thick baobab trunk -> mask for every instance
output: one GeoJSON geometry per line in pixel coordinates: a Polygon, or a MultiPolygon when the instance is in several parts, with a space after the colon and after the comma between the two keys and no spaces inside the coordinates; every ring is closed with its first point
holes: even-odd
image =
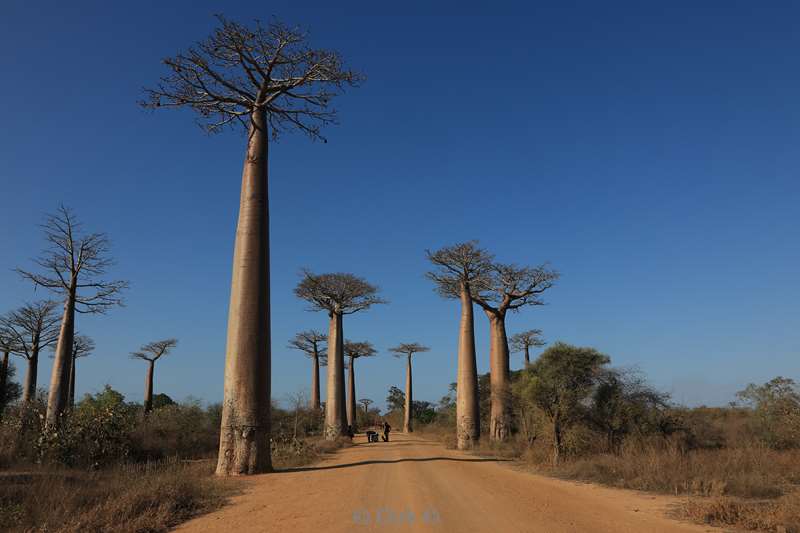
{"type": "Polygon", "coordinates": [[[355,376],[355,369],[354,371],[355,358],[351,357],[350,359],[349,372],[348,394],[347,403],[347,423],[351,430],[355,432],[357,417],[356,407],[355,376]]]}
{"type": "Polygon", "coordinates": [[[68,408],[73,408],[75,403],[75,381],[76,359],[73,353],[71,360],[69,379],[68,398],[68,408]]]}
{"type": "Polygon", "coordinates": [[[74,336],[75,301],[77,280],[73,277],[64,306],[64,311],[58,340],[55,352],[55,357],[52,370],[46,415],[46,424],[50,426],[56,426],[67,407],[69,390],[69,374],[73,352],[74,336]]]}
{"type": "Polygon", "coordinates": [[[329,440],[334,440],[343,434],[346,422],[344,391],[344,367],[342,317],[341,313],[333,312],[330,318],[328,349],[327,395],[325,419],[325,437],[329,440]]]}
{"type": "Polygon", "coordinates": [[[505,326],[505,317],[500,313],[486,312],[490,322],[490,372],[491,394],[490,439],[498,442],[507,440],[510,429],[510,386],[509,351],[505,326]]]}
{"type": "Polygon", "coordinates": [[[38,348],[34,348],[29,358],[27,358],[28,365],[27,366],[27,370],[23,386],[22,397],[22,403],[28,403],[34,399],[36,394],[38,367],[38,348]]]}
{"type": "Polygon", "coordinates": [[[315,349],[313,356],[312,375],[312,395],[310,405],[311,409],[316,412],[320,410],[320,393],[319,370],[320,366],[319,363],[319,356],[315,349]]]}
{"type": "Polygon", "coordinates": [[[404,430],[407,433],[413,432],[412,421],[413,392],[412,387],[412,356],[409,354],[407,358],[406,393],[405,398],[404,430]]]}
{"type": "Polygon", "coordinates": [[[270,442],[271,367],[268,172],[268,132],[265,112],[259,110],[252,113],[246,157],[243,169],[239,216],[236,233],[228,323],[223,405],[217,475],[244,475],[271,471],[270,442]]]}
{"type": "Polygon", "coordinates": [[[148,364],[149,363],[145,381],[144,404],[144,409],[146,414],[152,411],[153,399],[153,387],[154,369],[154,365],[155,361],[151,360],[148,360],[148,364]]]}
{"type": "Polygon", "coordinates": [[[462,285],[460,297],[461,303],[461,314],[458,357],[457,392],[456,412],[457,420],[457,449],[468,449],[476,444],[480,436],[480,427],[478,389],[474,333],[474,326],[473,305],[468,285],[462,285]]]}

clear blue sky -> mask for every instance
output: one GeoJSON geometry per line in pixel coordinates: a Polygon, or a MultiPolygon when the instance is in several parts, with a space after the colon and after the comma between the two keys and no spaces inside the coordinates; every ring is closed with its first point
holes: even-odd
{"type": "MultiPolygon", "coordinates": [[[[308,312],[292,293],[299,269],[354,272],[381,286],[391,304],[345,318],[346,337],[375,343],[381,357],[359,362],[359,396],[383,402],[389,385],[403,385],[404,365],[385,353],[395,343],[420,341],[433,347],[415,362],[417,399],[438,400],[454,380],[458,304],[438,298],[426,278],[425,249],[475,238],[504,261],[530,265],[548,261],[563,275],[542,306],[509,317],[509,331],[541,327],[547,339],[596,346],[620,365],[641,367],[656,384],[686,403],[725,403],[746,383],[783,375],[800,379],[800,179],[800,58],[799,7],[793,2],[679,2],[647,7],[642,3],[496,4],[487,12],[455,3],[351,4],[346,8],[284,2],[29,2],[5,0],[0,18],[0,199],[0,304],[4,311],[38,296],[10,270],[29,263],[44,245],[37,224],[62,202],[75,208],[88,228],[109,232],[119,264],[114,275],[131,280],[126,306],[103,317],[79,317],[78,329],[97,339],[97,353],[79,363],[78,392],[96,391],[108,382],[132,399],[141,399],[145,366],[126,357],[143,342],[175,336],[181,346],[157,366],[156,390],[180,399],[190,395],[210,401],[221,400],[229,280],[244,139],[237,133],[206,137],[188,111],[143,112],[135,105],[143,86],[153,84],[163,71],[158,61],[210,33],[216,11],[241,21],[273,16],[308,28],[316,45],[338,49],[369,81],[337,101],[342,125],[328,130],[329,144],[313,143],[299,135],[284,138],[271,153],[273,391],[276,399],[309,385],[308,360],[284,347],[296,330],[327,327],[326,315],[308,312]]],[[[488,367],[487,322],[476,310],[480,371],[488,367]]],[[[39,384],[49,383],[50,360],[40,365],[39,384]]]]}

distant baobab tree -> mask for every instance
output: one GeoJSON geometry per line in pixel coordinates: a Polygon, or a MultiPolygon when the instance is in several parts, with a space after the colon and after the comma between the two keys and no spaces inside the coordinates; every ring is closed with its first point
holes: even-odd
{"type": "Polygon", "coordinates": [[[84,335],[76,334],[73,343],[70,371],[68,402],[69,408],[74,407],[75,401],[76,364],[77,359],[86,357],[94,351],[95,347],[94,341],[91,337],[84,335]]]}
{"type": "Polygon", "coordinates": [[[0,326],[8,343],[5,348],[10,348],[10,352],[27,360],[27,368],[22,391],[22,402],[27,403],[35,398],[37,385],[38,364],[41,351],[51,346],[57,342],[59,335],[58,329],[59,319],[55,312],[57,304],[52,301],[43,300],[32,303],[28,303],[0,318],[0,326]]]}
{"type": "Polygon", "coordinates": [[[103,277],[114,262],[108,255],[110,244],[108,237],[103,233],[85,233],[72,210],[61,205],[57,213],[48,216],[43,226],[49,247],[35,263],[47,273],[39,274],[17,269],[22,278],[31,280],[35,285],[51,290],[64,298],[64,310],[54,357],[45,422],[52,427],[57,424],[68,403],[71,361],[75,327],[75,313],[103,314],[112,307],[122,305],[120,294],[129,284],[125,281],[107,281],[103,277]]]}
{"type": "Polygon", "coordinates": [[[364,398],[357,401],[362,405],[365,415],[365,422],[368,426],[369,424],[369,407],[374,401],[370,399],[366,398],[364,398]]]}
{"type": "Polygon", "coordinates": [[[478,246],[475,240],[439,249],[435,252],[427,251],[427,258],[437,269],[427,273],[427,277],[434,282],[438,293],[445,298],[459,299],[461,303],[461,315],[458,350],[457,394],[456,407],[457,431],[457,449],[467,449],[476,444],[480,436],[480,421],[477,370],[475,349],[472,293],[483,287],[490,272],[492,256],[478,246]]]}
{"type": "Polygon", "coordinates": [[[295,289],[295,293],[298,297],[311,303],[311,310],[328,312],[329,319],[328,352],[327,398],[325,413],[325,435],[327,439],[333,440],[344,434],[347,426],[347,419],[345,403],[343,334],[343,316],[355,313],[386,302],[377,295],[379,289],[363,279],[347,273],[314,274],[306,269],[302,274],[303,278],[295,289]]]}
{"type": "Polygon", "coordinates": [[[320,394],[319,367],[327,365],[327,347],[325,346],[328,336],[315,330],[309,330],[298,333],[289,343],[290,348],[299,350],[312,360],[312,379],[310,408],[316,411],[320,411],[320,394]]]}
{"type": "Polygon", "coordinates": [[[154,368],[155,362],[163,356],[168,354],[179,342],[175,339],[168,339],[149,343],[142,346],[139,351],[131,352],[131,358],[143,360],[149,363],[145,381],[144,408],[145,413],[149,413],[152,409],[153,403],[153,394],[154,368]]]}
{"type": "Polygon", "coordinates": [[[349,375],[348,386],[347,409],[347,425],[355,432],[357,423],[356,400],[355,369],[355,360],[359,358],[376,356],[377,352],[371,343],[367,342],[359,342],[345,341],[343,345],[343,350],[344,356],[349,358],[349,375]]]}
{"type": "Polygon", "coordinates": [[[505,441],[509,435],[511,424],[510,370],[509,349],[506,331],[506,318],[508,311],[516,311],[523,306],[534,305],[543,305],[540,295],[550,288],[558,277],[558,273],[543,266],[531,267],[520,267],[504,264],[493,264],[484,285],[472,293],[472,298],[484,311],[490,322],[490,371],[491,395],[490,439],[496,441],[505,441]]]}
{"type": "Polygon", "coordinates": [[[299,130],[313,139],[323,139],[320,127],[336,122],[336,113],[330,106],[332,100],[346,86],[356,85],[362,76],[345,67],[337,52],[307,47],[305,33],[275,21],[265,27],[258,22],[248,27],[218,16],[219,26],[211,36],[164,62],[170,73],[161,79],[157,87],[147,91],[147,100],[141,103],[145,108],[186,107],[198,112],[203,129],[214,134],[229,126],[241,126],[247,133],[247,148],[243,168],[239,215],[234,252],[226,352],[225,383],[217,475],[254,474],[271,470],[270,447],[270,383],[271,375],[268,170],[268,144],[289,130],[299,130]]]}
{"type": "Polygon", "coordinates": [[[0,351],[2,354],[2,360],[0,363],[0,396],[0,415],[2,415],[2,410],[5,406],[7,402],[6,393],[6,387],[9,380],[10,372],[10,363],[9,359],[13,347],[11,336],[8,332],[3,329],[2,320],[0,318],[0,351]]]}
{"type": "Polygon", "coordinates": [[[412,367],[412,356],[417,353],[430,351],[428,347],[417,343],[404,343],[389,349],[397,358],[406,358],[406,384],[404,414],[404,432],[408,433],[413,432],[412,418],[413,396],[412,367]]]}
{"type": "Polygon", "coordinates": [[[512,336],[509,340],[509,348],[511,353],[524,352],[525,367],[531,364],[530,355],[530,348],[535,347],[540,347],[546,345],[546,342],[541,338],[542,330],[538,329],[532,329],[512,335],[512,336]]]}

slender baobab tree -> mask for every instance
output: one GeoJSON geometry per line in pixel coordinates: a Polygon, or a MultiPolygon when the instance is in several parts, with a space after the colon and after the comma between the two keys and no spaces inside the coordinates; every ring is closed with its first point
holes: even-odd
{"type": "Polygon", "coordinates": [[[141,104],[146,108],[187,107],[198,113],[203,128],[212,134],[228,127],[240,126],[248,133],[242,180],[239,214],[234,251],[226,352],[224,396],[217,475],[254,474],[271,470],[270,447],[270,384],[271,374],[268,176],[268,144],[282,133],[297,129],[313,139],[323,139],[320,128],[336,121],[336,113],[330,106],[332,100],[344,87],[358,84],[362,76],[344,67],[337,52],[307,47],[305,33],[277,22],[264,26],[257,22],[252,28],[218,17],[219,26],[211,36],[164,62],[169,71],[156,87],[147,91],[148,99],[141,104]]]}
{"type": "Polygon", "coordinates": [[[417,343],[404,343],[390,349],[389,351],[393,353],[395,357],[402,358],[406,358],[406,382],[404,418],[404,432],[408,433],[413,432],[412,418],[413,396],[412,367],[412,356],[417,353],[429,351],[429,348],[417,343]]]}
{"type": "Polygon", "coordinates": [[[457,429],[457,449],[467,449],[476,444],[480,436],[480,422],[477,373],[474,334],[474,324],[472,292],[481,289],[490,273],[492,256],[478,246],[476,240],[442,248],[434,252],[427,251],[427,257],[437,269],[427,273],[427,277],[434,282],[438,293],[445,298],[459,299],[461,303],[461,314],[458,349],[457,394],[456,407],[457,429]]]}
{"type": "Polygon", "coordinates": [[[95,343],[93,339],[85,335],[77,334],[74,337],[71,362],[69,383],[68,404],[70,408],[74,407],[75,403],[76,360],[80,358],[86,357],[94,351],[95,347],[95,343]]]}
{"type": "Polygon", "coordinates": [[[525,367],[531,364],[530,355],[530,349],[533,347],[540,347],[546,345],[546,341],[541,338],[542,330],[538,329],[532,329],[512,335],[512,336],[509,340],[509,348],[511,353],[515,353],[524,352],[525,367]]]}
{"type": "Polygon", "coordinates": [[[106,235],[102,233],[86,233],[71,209],[61,206],[56,214],[48,216],[43,226],[49,247],[35,263],[47,273],[39,274],[17,269],[18,273],[24,278],[31,280],[35,285],[49,289],[64,298],[64,308],[51,376],[46,418],[46,423],[52,426],[57,424],[68,403],[70,373],[76,313],[102,314],[112,307],[122,305],[120,294],[128,285],[125,281],[107,281],[102,278],[114,261],[107,256],[111,245],[106,235]]]}
{"type": "Polygon", "coordinates": [[[44,300],[26,304],[20,308],[9,313],[0,319],[0,324],[8,340],[11,353],[27,359],[27,370],[23,386],[22,402],[26,403],[32,400],[36,394],[39,356],[42,350],[53,345],[58,339],[58,329],[59,319],[55,312],[57,303],[44,300]]]}
{"type": "Polygon", "coordinates": [[[376,356],[377,352],[370,342],[361,342],[345,341],[343,345],[343,350],[344,356],[349,358],[349,362],[348,366],[349,372],[348,388],[347,407],[347,423],[354,432],[356,429],[357,422],[356,399],[355,370],[355,360],[359,358],[376,356]]]}
{"type": "Polygon", "coordinates": [[[313,411],[320,411],[320,394],[319,367],[327,365],[327,350],[326,343],[328,338],[326,334],[313,330],[308,330],[298,333],[289,343],[289,348],[299,350],[312,360],[312,374],[311,397],[310,406],[313,411]]]}
{"type": "Polygon", "coordinates": [[[362,406],[364,410],[365,416],[365,422],[369,427],[369,407],[374,401],[370,399],[366,398],[362,398],[364,399],[359,399],[358,401],[362,406]]]}
{"type": "Polygon", "coordinates": [[[148,368],[145,381],[144,408],[145,413],[149,413],[152,409],[153,399],[153,388],[154,368],[155,362],[163,356],[168,354],[179,342],[175,339],[167,339],[149,343],[142,346],[139,351],[131,352],[131,358],[143,360],[148,362],[148,368]]]}
{"type": "Polygon", "coordinates": [[[523,306],[532,305],[544,305],[540,297],[543,292],[552,287],[559,274],[543,266],[533,268],[502,264],[492,264],[491,275],[486,278],[486,282],[479,290],[473,291],[472,298],[484,311],[490,322],[490,374],[491,396],[490,439],[494,441],[505,441],[508,437],[511,424],[510,370],[508,341],[506,331],[506,318],[508,311],[516,311],[523,306]]]}
{"type": "Polygon", "coordinates": [[[314,274],[306,269],[302,274],[303,278],[295,289],[295,294],[300,298],[310,302],[314,311],[326,311],[329,316],[327,395],[325,414],[325,434],[327,439],[333,440],[344,434],[347,427],[347,418],[345,402],[343,335],[343,316],[365,310],[374,305],[387,302],[377,295],[379,289],[363,279],[347,273],[314,274]]]}

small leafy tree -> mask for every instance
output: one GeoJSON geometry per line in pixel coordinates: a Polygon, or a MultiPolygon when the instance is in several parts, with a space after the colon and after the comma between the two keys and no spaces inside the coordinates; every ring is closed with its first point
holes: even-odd
{"type": "Polygon", "coordinates": [[[737,393],[739,400],[754,409],[757,416],[759,429],[763,440],[771,447],[780,449],[800,446],[800,390],[794,380],[779,376],[762,385],[750,384],[743,390],[737,393]]]}
{"type": "Polygon", "coordinates": [[[399,411],[404,409],[405,403],[405,393],[399,388],[395,386],[391,386],[388,392],[386,400],[387,408],[389,412],[395,411],[399,411]]]}

